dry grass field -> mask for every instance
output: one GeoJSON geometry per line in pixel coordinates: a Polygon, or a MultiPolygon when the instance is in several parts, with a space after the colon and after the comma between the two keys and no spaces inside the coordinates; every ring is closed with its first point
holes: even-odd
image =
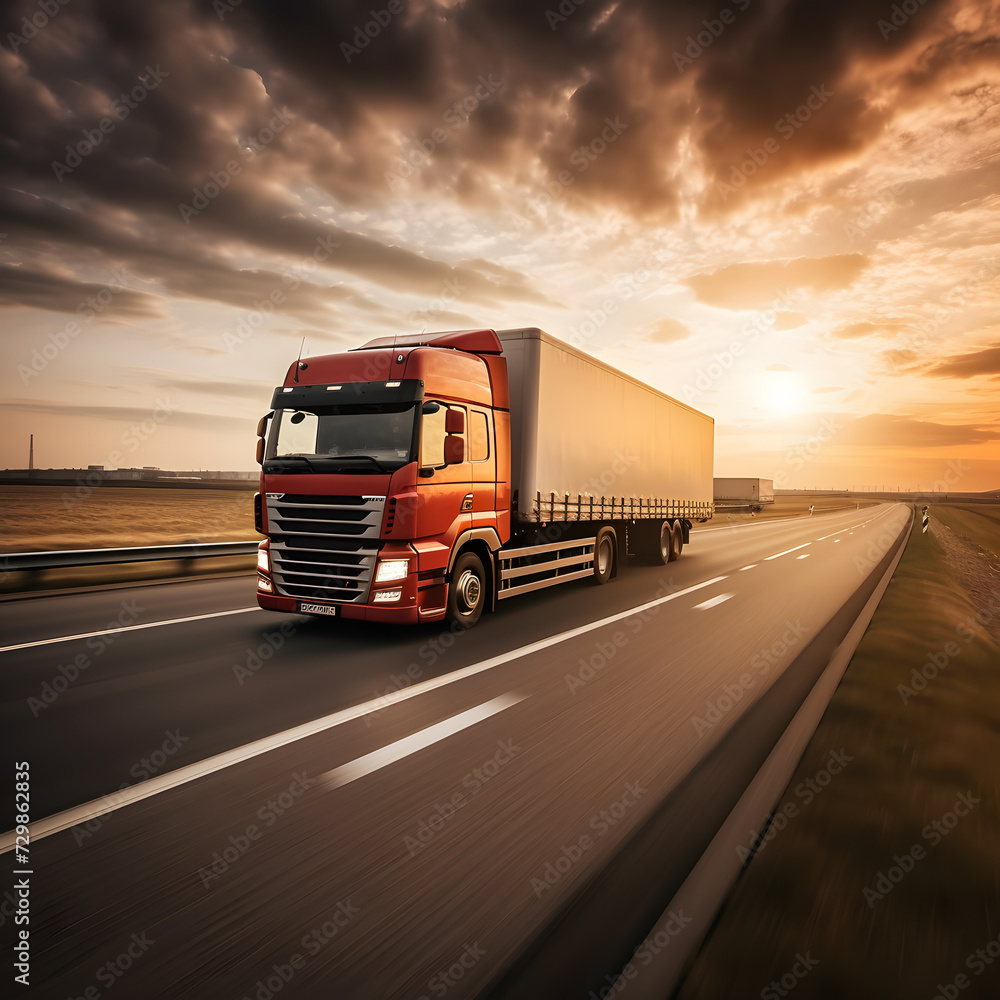
{"type": "Polygon", "coordinates": [[[0,485],[0,551],[13,552],[171,544],[196,541],[211,542],[250,540],[259,538],[254,529],[252,504],[253,490],[183,490],[167,488],[141,489],[106,487],[90,490],[56,486],[0,485]]]}

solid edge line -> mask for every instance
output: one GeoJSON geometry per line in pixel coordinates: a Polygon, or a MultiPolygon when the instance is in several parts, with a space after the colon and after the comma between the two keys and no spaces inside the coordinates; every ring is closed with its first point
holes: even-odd
{"type": "Polygon", "coordinates": [[[126,626],[67,636],[56,637],[7,646],[0,647],[0,653],[86,638],[127,632],[161,626],[183,623],[263,610],[259,606],[210,613],[182,618],[166,620],[126,626]]]}
{"type": "Polygon", "coordinates": [[[683,950],[663,951],[654,959],[642,980],[636,984],[635,1000],[659,1000],[674,993],[701,947],[743,867],[735,850],[745,839],[747,816],[767,815],[780,800],[821,720],[884,594],[907,547],[913,522],[912,514],[901,528],[900,535],[905,535],[894,558],[850,629],[835,650],[828,664],[753,779],[660,917],[653,925],[654,931],[672,911],[685,910],[694,916],[694,926],[683,950]],[[717,858],[735,858],[726,871],[720,873],[717,858]],[[800,735],[803,725],[807,731],[805,739],[800,735]]]}
{"type": "MultiPolygon", "coordinates": [[[[444,675],[329,715],[150,779],[133,786],[29,824],[30,838],[34,841],[111,812],[286,745],[384,709],[390,706],[477,674],[649,609],[727,579],[722,575],[605,618],[518,648],[444,675]]],[[[0,855],[12,850],[15,842],[14,831],[0,833],[0,855]]]]}
{"type": "Polygon", "coordinates": [[[524,700],[527,696],[510,693],[498,697],[450,717],[417,732],[355,759],[326,772],[319,777],[318,782],[329,789],[338,788],[401,760],[495,715],[524,700]]]}

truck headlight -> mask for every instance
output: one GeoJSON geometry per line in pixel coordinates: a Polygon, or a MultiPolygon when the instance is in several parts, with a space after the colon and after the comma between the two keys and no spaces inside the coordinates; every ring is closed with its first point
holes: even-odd
{"type": "Polygon", "coordinates": [[[399,601],[402,595],[402,589],[394,589],[375,593],[373,600],[374,603],[387,603],[399,601]]]}
{"type": "Polygon", "coordinates": [[[269,580],[259,575],[257,582],[258,589],[264,592],[271,593],[272,591],[272,585],[269,580]]]}
{"type": "Polygon", "coordinates": [[[269,554],[267,549],[258,549],[257,562],[258,570],[269,573],[270,571],[269,554]]]}
{"type": "Polygon", "coordinates": [[[391,559],[380,562],[378,567],[375,580],[376,583],[386,583],[405,579],[408,574],[408,559],[391,559]]]}

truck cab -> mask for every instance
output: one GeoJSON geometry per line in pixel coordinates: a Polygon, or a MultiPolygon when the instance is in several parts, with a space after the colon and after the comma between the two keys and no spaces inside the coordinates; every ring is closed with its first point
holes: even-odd
{"type": "Polygon", "coordinates": [[[510,538],[509,409],[506,366],[500,342],[493,330],[470,330],[431,337],[379,338],[344,354],[311,358],[293,364],[272,397],[272,409],[258,427],[261,486],[257,507],[257,528],[268,539],[259,546],[257,599],[260,607],[283,612],[321,614],[374,621],[411,623],[474,615],[495,600],[491,570],[494,553],[510,538]],[[461,568],[450,592],[446,582],[462,552],[475,552],[480,567],[461,568]]]}

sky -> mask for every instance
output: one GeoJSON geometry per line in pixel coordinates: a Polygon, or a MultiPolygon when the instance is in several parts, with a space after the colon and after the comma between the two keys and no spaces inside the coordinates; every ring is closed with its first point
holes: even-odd
{"type": "Polygon", "coordinates": [[[304,340],[304,356],[339,352],[387,333],[536,326],[716,418],[716,475],[772,477],[780,488],[1000,489],[1000,3],[964,0],[655,2],[651,0],[351,0],[296,5],[172,0],[27,0],[5,4],[0,27],[0,401],[4,420],[0,467],[24,468],[33,432],[36,465],[251,469],[257,422],[304,340]]]}

